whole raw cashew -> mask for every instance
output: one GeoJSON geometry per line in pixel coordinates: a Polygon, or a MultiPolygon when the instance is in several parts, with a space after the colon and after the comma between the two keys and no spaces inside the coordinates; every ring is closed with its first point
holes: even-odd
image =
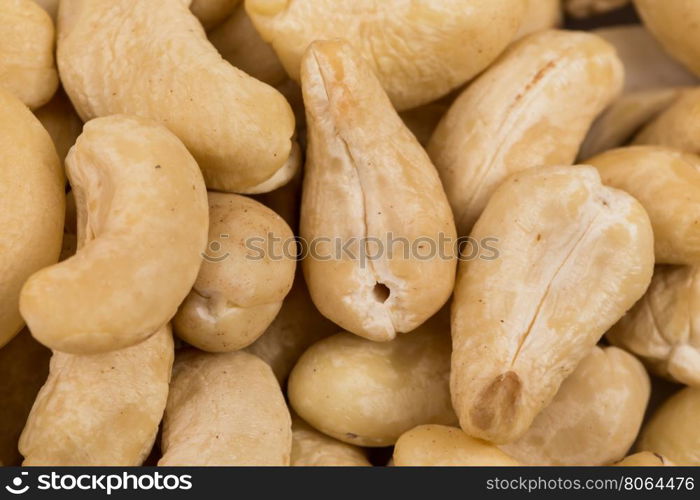
{"type": "Polygon", "coordinates": [[[602,114],[594,122],[580,148],[578,158],[582,161],[604,152],[627,144],[640,129],[657,116],[676,100],[681,94],[681,88],[667,88],[633,92],[623,95],[618,99],[602,114]]]}
{"type": "Polygon", "coordinates": [[[294,236],[282,218],[260,203],[239,195],[213,192],[208,194],[210,219],[209,230],[209,247],[192,290],[185,300],[173,321],[174,330],[178,336],[197,348],[212,352],[227,352],[244,348],[261,336],[274,319],[282,306],[282,302],[292,286],[296,265],[293,253],[294,236]]]}
{"type": "Polygon", "coordinates": [[[451,212],[438,176],[426,153],[398,116],[371,70],[346,42],[339,41],[313,42],[304,58],[302,73],[302,84],[307,115],[309,142],[302,203],[301,234],[309,246],[309,256],[303,260],[305,278],[315,304],[324,315],[352,333],[377,341],[392,340],[398,333],[412,331],[441,308],[450,296],[454,281],[456,236],[451,212]]]}
{"type": "Polygon", "coordinates": [[[625,25],[600,28],[591,32],[604,39],[615,48],[625,70],[625,76],[624,93],[673,86],[690,86],[698,83],[699,79],[667,54],[659,43],[644,27],[637,25],[625,25]]]}
{"type": "Polygon", "coordinates": [[[650,286],[644,297],[607,333],[607,337],[612,343],[628,350],[641,358],[657,374],[687,385],[700,386],[700,267],[657,266],[650,286]]]}
{"type": "Polygon", "coordinates": [[[520,463],[490,443],[468,436],[459,428],[436,425],[424,425],[415,428],[403,434],[396,443],[393,456],[395,466],[422,466],[426,467],[463,466],[518,466],[520,463]]]}
{"type": "Polygon", "coordinates": [[[0,0],[0,87],[17,96],[21,101],[32,109],[37,108],[49,101],[57,89],[59,81],[54,58],[54,47],[55,33],[53,23],[49,15],[31,0],[0,0]]]}
{"type": "Polygon", "coordinates": [[[697,116],[700,112],[700,88],[696,88],[683,90],[677,99],[665,110],[644,127],[634,140],[634,144],[645,144],[665,146],[690,153],[700,154],[700,120],[697,116]]]}
{"type": "Polygon", "coordinates": [[[449,397],[450,344],[447,324],[443,325],[438,319],[433,319],[415,331],[399,337],[391,342],[377,343],[346,333],[340,333],[317,342],[302,355],[289,378],[288,395],[292,407],[304,420],[323,433],[345,442],[362,446],[379,447],[392,445],[402,433],[418,425],[431,423],[440,424],[453,424],[457,422],[449,397]]]}
{"type": "Polygon", "coordinates": [[[682,0],[634,0],[635,6],[645,26],[659,41],[670,55],[682,63],[696,75],[700,77],[700,34],[696,28],[700,22],[700,4],[694,1],[682,0]]]}
{"type": "Polygon", "coordinates": [[[262,361],[253,355],[243,352],[211,354],[188,350],[177,353],[164,421],[161,446],[163,454],[158,466],[278,466],[289,465],[292,445],[291,419],[281,390],[270,368],[262,361]]]}
{"type": "Polygon", "coordinates": [[[238,6],[240,0],[191,0],[190,8],[192,12],[200,21],[205,29],[209,29],[223,22],[238,6]]]}
{"type": "Polygon", "coordinates": [[[697,424],[700,411],[700,388],[687,387],[679,391],[668,399],[652,416],[643,429],[637,445],[637,450],[661,454],[680,466],[700,466],[700,428],[697,424]]]}
{"type": "Polygon", "coordinates": [[[471,235],[477,242],[488,237],[497,239],[498,257],[491,260],[479,259],[461,262],[452,307],[452,330],[453,344],[451,386],[452,399],[462,427],[468,434],[500,444],[512,442],[524,434],[540,411],[553,399],[563,382],[601,337],[643,294],[651,280],[654,259],[652,229],[647,215],[639,203],[624,192],[603,186],[596,170],[588,166],[532,168],[510,177],[494,193],[471,235]]]}
{"type": "Polygon", "coordinates": [[[76,354],[98,353],[127,347],[142,341],[154,333],[173,317],[195,281],[207,239],[208,211],[205,186],[196,163],[181,142],[165,128],[149,120],[119,116],[114,116],[90,121],[66,160],[67,173],[75,195],[78,213],[78,252],[74,257],[34,274],[23,287],[20,300],[21,313],[36,339],[53,349],[76,354]]]}
{"type": "Polygon", "coordinates": [[[454,214],[459,235],[468,234],[494,191],[510,174],[541,165],[565,165],[573,162],[587,131],[594,119],[620,91],[623,80],[623,70],[613,48],[596,36],[585,33],[550,30],[530,35],[514,45],[492,66],[464,91],[451,107],[438,126],[428,146],[428,151],[439,172],[454,214]]]}
{"type": "Polygon", "coordinates": [[[528,430],[518,441],[501,447],[506,453],[525,464],[531,465],[580,466],[601,466],[622,459],[634,442],[641,426],[650,393],[650,382],[644,366],[633,356],[620,349],[613,347],[603,348],[595,347],[562,384],[552,402],[537,416],[528,430]]]}
{"type": "Polygon", "coordinates": [[[649,215],[654,232],[656,262],[670,264],[700,264],[700,157],[665,148],[648,146],[638,146],[612,150],[585,161],[598,169],[604,184],[626,191],[637,199],[644,207],[649,215]]]}
{"type": "Polygon", "coordinates": [[[215,190],[251,193],[269,191],[287,182],[295,172],[299,159],[292,142],[294,119],[290,106],[279,92],[226,63],[206,38],[204,31],[183,0],[62,0],[60,7],[58,41],[58,60],[62,83],[81,117],[86,121],[91,118],[121,113],[149,117],[166,126],[180,138],[192,153],[203,172],[208,187],[215,190]]]}
{"type": "Polygon", "coordinates": [[[281,84],[288,79],[288,75],[271,46],[261,38],[248,16],[242,2],[236,8],[232,14],[218,27],[209,33],[209,39],[214,46],[219,51],[223,58],[237,68],[257,79],[274,86],[281,84]]]}
{"type": "Polygon", "coordinates": [[[644,451],[645,452],[639,452],[628,456],[622,460],[611,465],[618,466],[642,467],[659,466],[675,466],[675,464],[664,456],[657,453],[648,452],[644,451]]]}
{"type": "Polygon", "coordinates": [[[338,327],[319,313],[313,303],[302,276],[298,271],[291,290],[285,299],[279,313],[261,337],[245,350],[259,357],[271,367],[279,382],[283,385],[300,356],[314,343],[337,332],[338,327]]]}
{"type": "Polygon", "coordinates": [[[558,27],[562,21],[561,0],[526,0],[527,5],[525,14],[515,39],[516,40],[533,33],[544,30],[558,27]]]}
{"type": "Polygon", "coordinates": [[[37,394],[48,374],[49,360],[51,356],[51,352],[33,339],[29,331],[25,329],[0,350],[0,409],[0,465],[11,466],[19,465],[22,461],[17,448],[19,438],[37,394]]]}
{"type": "Polygon", "coordinates": [[[291,466],[371,466],[367,459],[366,452],[360,448],[337,440],[318,432],[297,416],[292,415],[292,427],[293,439],[291,461],[291,466]]]}
{"type": "Polygon", "coordinates": [[[41,124],[17,98],[0,89],[0,226],[2,233],[0,240],[0,347],[7,343],[25,325],[19,310],[20,290],[28,277],[38,270],[57,262],[61,247],[65,207],[64,176],[51,139],[41,124]]]}
{"type": "Polygon", "coordinates": [[[46,129],[53,140],[59,158],[63,163],[70,149],[75,143],[82,131],[83,124],[82,121],[75,111],[68,98],[63,91],[61,88],[47,104],[35,111],[35,115],[46,129]]]}
{"type": "Polygon", "coordinates": [[[351,1],[323,0],[288,1],[246,0],[246,9],[263,39],[271,43],[290,76],[299,82],[303,56],[310,44],[316,40],[343,38],[368,62],[397,109],[402,110],[428,103],[440,97],[474,77],[490,64],[515,36],[525,12],[525,0],[422,0],[407,2],[400,0],[355,0],[351,1]]]}
{"type": "Polygon", "coordinates": [[[20,439],[19,450],[25,458],[23,465],[40,466],[136,466],[141,464],[151,450],[166,403],[174,351],[170,327],[166,325],[143,343],[113,352],[91,355],[74,355],[55,352],[51,360],[49,377],[39,393],[20,439]]]}

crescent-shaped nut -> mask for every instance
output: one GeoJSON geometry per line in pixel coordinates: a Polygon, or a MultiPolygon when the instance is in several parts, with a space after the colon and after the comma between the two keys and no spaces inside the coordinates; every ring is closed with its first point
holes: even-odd
{"type": "Polygon", "coordinates": [[[547,466],[602,466],[621,459],[632,446],[640,429],[650,395],[650,380],[644,367],[633,355],[614,347],[600,348],[595,346],[591,352],[562,384],[554,399],[535,419],[525,434],[515,442],[501,447],[503,451],[526,465],[547,466]]]}
{"type": "Polygon", "coordinates": [[[657,266],[650,287],[644,296],[606,335],[609,341],[639,356],[656,374],[687,385],[700,386],[700,268],[688,266],[657,266]]]}
{"type": "Polygon", "coordinates": [[[644,451],[627,456],[622,460],[611,465],[615,466],[642,467],[663,466],[675,466],[674,463],[662,455],[655,453],[644,451]]]}
{"type": "Polygon", "coordinates": [[[686,0],[634,0],[635,7],[645,26],[659,41],[670,55],[683,64],[696,75],[700,77],[700,34],[697,27],[700,23],[700,3],[686,0]]]}
{"type": "Polygon", "coordinates": [[[24,323],[19,310],[20,290],[27,279],[35,272],[58,261],[61,246],[65,209],[64,175],[50,137],[41,124],[17,98],[0,89],[0,179],[0,227],[3,233],[0,242],[0,348],[20,331],[24,323]]]}
{"type": "Polygon", "coordinates": [[[424,425],[415,428],[403,434],[396,443],[393,456],[394,466],[403,466],[440,467],[451,466],[492,466],[507,467],[523,465],[492,444],[469,436],[459,428],[437,425],[424,425]]]}
{"type": "Polygon", "coordinates": [[[498,257],[490,260],[480,259],[460,263],[452,308],[452,330],[453,344],[451,386],[452,399],[462,427],[468,434],[500,444],[515,441],[525,433],[535,418],[553,399],[562,383],[607,330],[643,295],[652,277],[654,259],[652,229],[647,215],[639,203],[626,193],[602,185],[597,171],[589,166],[532,168],[510,177],[496,190],[471,234],[478,241],[486,237],[497,238],[498,257]]]}
{"type": "Polygon", "coordinates": [[[335,439],[318,432],[296,415],[292,415],[292,430],[293,440],[290,466],[318,467],[357,466],[370,466],[366,451],[358,447],[335,439]]]}
{"type": "Polygon", "coordinates": [[[3,0],[0,4],[0,87],[15,95],[25,104],[33,109],[37,108],[48,102],[58,88],[59,81],[54,56],[55,31],[53,23],[48,14],[31,0],[3,0]]]}
{"type": "Polygon", "coordinates": [[[23,466],[140,466],[151,451],[165,407],[174,353],[173,341],[170,327],[166,325],[143,343],[121,350],[95,355],[74,355],[56,352],[51,359],[49,376],[36,399],[20,439],[19,450],[25,458],[23,466]]]}
{"type": "Polygon", "coordinates": [[[700,140],[698,136],[700,132],[700,120],[698,116],[700,112],[700,88],[684,89],[672,103],[641,130],[634,140],[634,144],[664,146],[680,150],[689,153],[700,154],[700,140]]]}
{"type": "Polygon", "coordinates": [[[675,264],[700,264],[700,157],[667,148],[648,146],[636,146],[609,151],[583,162],[597,167],[604,184],[626,191],[638,200],[648,213],[654,231],[656,263],[675,264]]]}
{"type": "Polygon", "coordinates": [[[346,42],[339,41],[313,42],[304,58],[302,80],[307,116],[309,142],[302,203],[301,235],[307,244],[309,255],[303,260],[305,277],[315,304],[324,315],[352,333],[377,341],[391,340],[399,333],[413,330],[439,310],[449,298],[454,283],[456,238],[453,218],[439,178],[426,153],[398,116],[371,70],[346,42]]]}
{"type": "Polygon", "coordinates": [[[245,352],[214,354],[202,353],[191,349],[178,352],[164,417],[161,447],[163,454],[158,466],[289,466],[292,444],[291,417],[280,388],[269,366],[255,356],[245,352]]]}
{"type": "Polygon", "coordinates": [[[192,12],[199,20],[205,29],[209,29],[215,27],[229,17],[238,6],[241,0],[192,0],[190,6],[192,12]]]}
{"type": "Polygon", "coordinates": [[[119,116],[114,116],[90,121],[66,160],[67,173],[75,195],[78,213],[78,252],[74,257],[35,273],[24,285],[20,299],[20,310],[35,338],[52,349],[77,354],[104,352],[133,345],[153,334],[173,317],[195,281],[207,240],[208,216],[206,190],[197,164],[181,142],[165,128],[149,120],[119,116]]]}
{"type": "Polygon", "coordinates": [[[666,457],[678,466],[700,466],[700,428],[697,424],[700,413],[700,388],[688,387],[677,392],[661,405],[646,424],[642,431],[636,447],[637,451],[648,451],[660,454],[666,457]]]}
{"type": "Polygon", "coordinates": [[[286,0],[246,0],[246,9],[261,36],[272,45],[290,76],[299,82],[304,53],[313,41],[340,38],[347,40],[359,54],[368,62],[397,109],[404,110],[433,101],[474,77],[489,65],[515,36],[525,11],[525,0],[420,0],[409,2],[401,0],[355,0],[351,1],[321,0],[290,1],[286,0]]]}
{"type": "Polygon", "coordinates": [[[209,245],[193,288],[181,306],[173,321],[176,334],[194,347],[211,352],[227,352],[241,349],[249,345],[262,335],[278,313],[285,297],[292,287],[296,267],[294,235],[282,218],[262,204],[240,195],[211,192],[209,196],[209,245]]]}
{"type": "Polygon", "coordinates": [[[363,446],[380,447],[393,445],[401,434],[418,425],[431,423],[452,425],[457,422],[449,396],[450,344],[448,326],[432,321],[414,331],[389,342],[377,343],[343,332],[317,342],[303,354],[290,375],[288,389],[290,403],[299,416],[319,431],[347,443],[363,446]]]}
{"type": "Polygon", "coordinates": [[[182,0],[64,0],[60,6],[58,38],[58,61],[63,85],[83,120],[115,114],[144,116],[165,125],[183,141],[199,164],[209,188],[221,191],[251,193],[274,189],[286,183],[297,170],[299,159],[294,150],[292,138],[295,132],[294,116],[288,103],[279,92],[247,75],[224,61],[207,39],[204,30],[182,0]]]}
{"type": "Polygon", "coordinates": [[[459,235],[468,235],[494,190],[511,174],[533,167],[571,164],[593,120],[619,93],[623,80],[623,69],[614,49],[600,38],[587,33],[550,30],[530,35],[514,45],[493,65],[460,95],[439,124],[428,146],[428,152],[439,172],[454,214],[459,235]]]}

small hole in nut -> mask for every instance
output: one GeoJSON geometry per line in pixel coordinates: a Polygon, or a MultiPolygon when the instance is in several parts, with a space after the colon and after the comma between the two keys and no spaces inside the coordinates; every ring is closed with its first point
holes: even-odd
{"type": "Polygon", "coordinates": [[[377,283],[374,287],[373,292],[375,298],[378,302],[385,303],[388,299],[390,295],[390,289],[385,285],[381,283],[377,283]]]}

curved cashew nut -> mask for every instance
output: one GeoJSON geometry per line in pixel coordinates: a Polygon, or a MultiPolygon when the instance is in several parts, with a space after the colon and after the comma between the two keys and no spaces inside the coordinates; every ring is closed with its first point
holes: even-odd
{"type": "Polygon", "coordinates": [[[63,85],[81,117],[86,121],[91,118],[122,113],[148,117],[166,126],[182,140],[199,164],[209,188],[222,191],[253,193],[270,191],[284,184],[294,175],[299,163],[298,151],[293,147],[294,117],[290,106],[280,93],[228,64],[208,41],[201,26],[182,0],[64,0],[59,7],[58,60],[63,85]]]}
{"type": "Polygon", "coordinates": [[[261,336],[274,319],[292,285],[296,266],[295,255],[288,255],[295,250],[293,234],[282,218],[260,203],[239,195],[220,193],[208,193],[210,218],[209,237],[210,243],[193,289],[183,303],[173,322],[176,334],[194,347],[211,352],[226,352],[244,348],[261,336]]]}
{"type": "Polygon", "coordinates": [[[58,261],[61,246],[65,209],[64,175],[50,137],[40,123],[18,99],[5,91],[0,89],[0,184],[0,226],[4,235],[0,240],[0,340],[0,348],[21,330],[24,323],[19,310],[20,290],[27,279],[35,272],[58,261]]]}
{"type": "Polygon", "coordinates": [[[23,287],[20,302],[21,312],[34,336],[44,344],[56,350],[79,354],[102,352],[126,347],[142,341],[154,333],[171,319],[196,279],[207,237],[208,215],[206,192],[200,171],[182,143],[165,128],[148,120],[119,116],[90,121],[66,160],[68,176],[75,194],[78,213],[78,253],[72,258],[34,274],[23,287]]]}

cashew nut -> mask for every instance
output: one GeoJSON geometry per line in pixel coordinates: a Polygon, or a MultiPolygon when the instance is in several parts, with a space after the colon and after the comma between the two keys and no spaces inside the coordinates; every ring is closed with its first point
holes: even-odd
{"type": "Polygon", "coordinates": [[[366,452],[360,448],[337,440],[318,432],[297,416],[292,415],[292,427],[293,439],[291,461],[291,466],[371,466],[366,456],[366,452]]]}
{"type": "Polygon", "coordinates": [[[527,8],[518,32],[514,39],[517,40],[532,33],[558,27],[562,22],[562,17],[561,0],[526,0],[527,8]]]}
{"type": "Polygon", "coordinates": [[[634,140],[634,144],[644,144],[665,146],[690,153],[700,154],[700,140],[698,136],[700,132],[700,121],[698,117],[700,110],[700,88],[686,89],[663,111],[644,127],[634,140]]]}
{"type": "Polygon", "coordinates": [[[60,89],[48,103],[35,111],[35,115],[48,132],[52,139],[60,160],[64,161],[70,149],[75,143],[81,133],[83,126],[82,121],[75,111],[68,98],[63,91],[60,89]]]}

